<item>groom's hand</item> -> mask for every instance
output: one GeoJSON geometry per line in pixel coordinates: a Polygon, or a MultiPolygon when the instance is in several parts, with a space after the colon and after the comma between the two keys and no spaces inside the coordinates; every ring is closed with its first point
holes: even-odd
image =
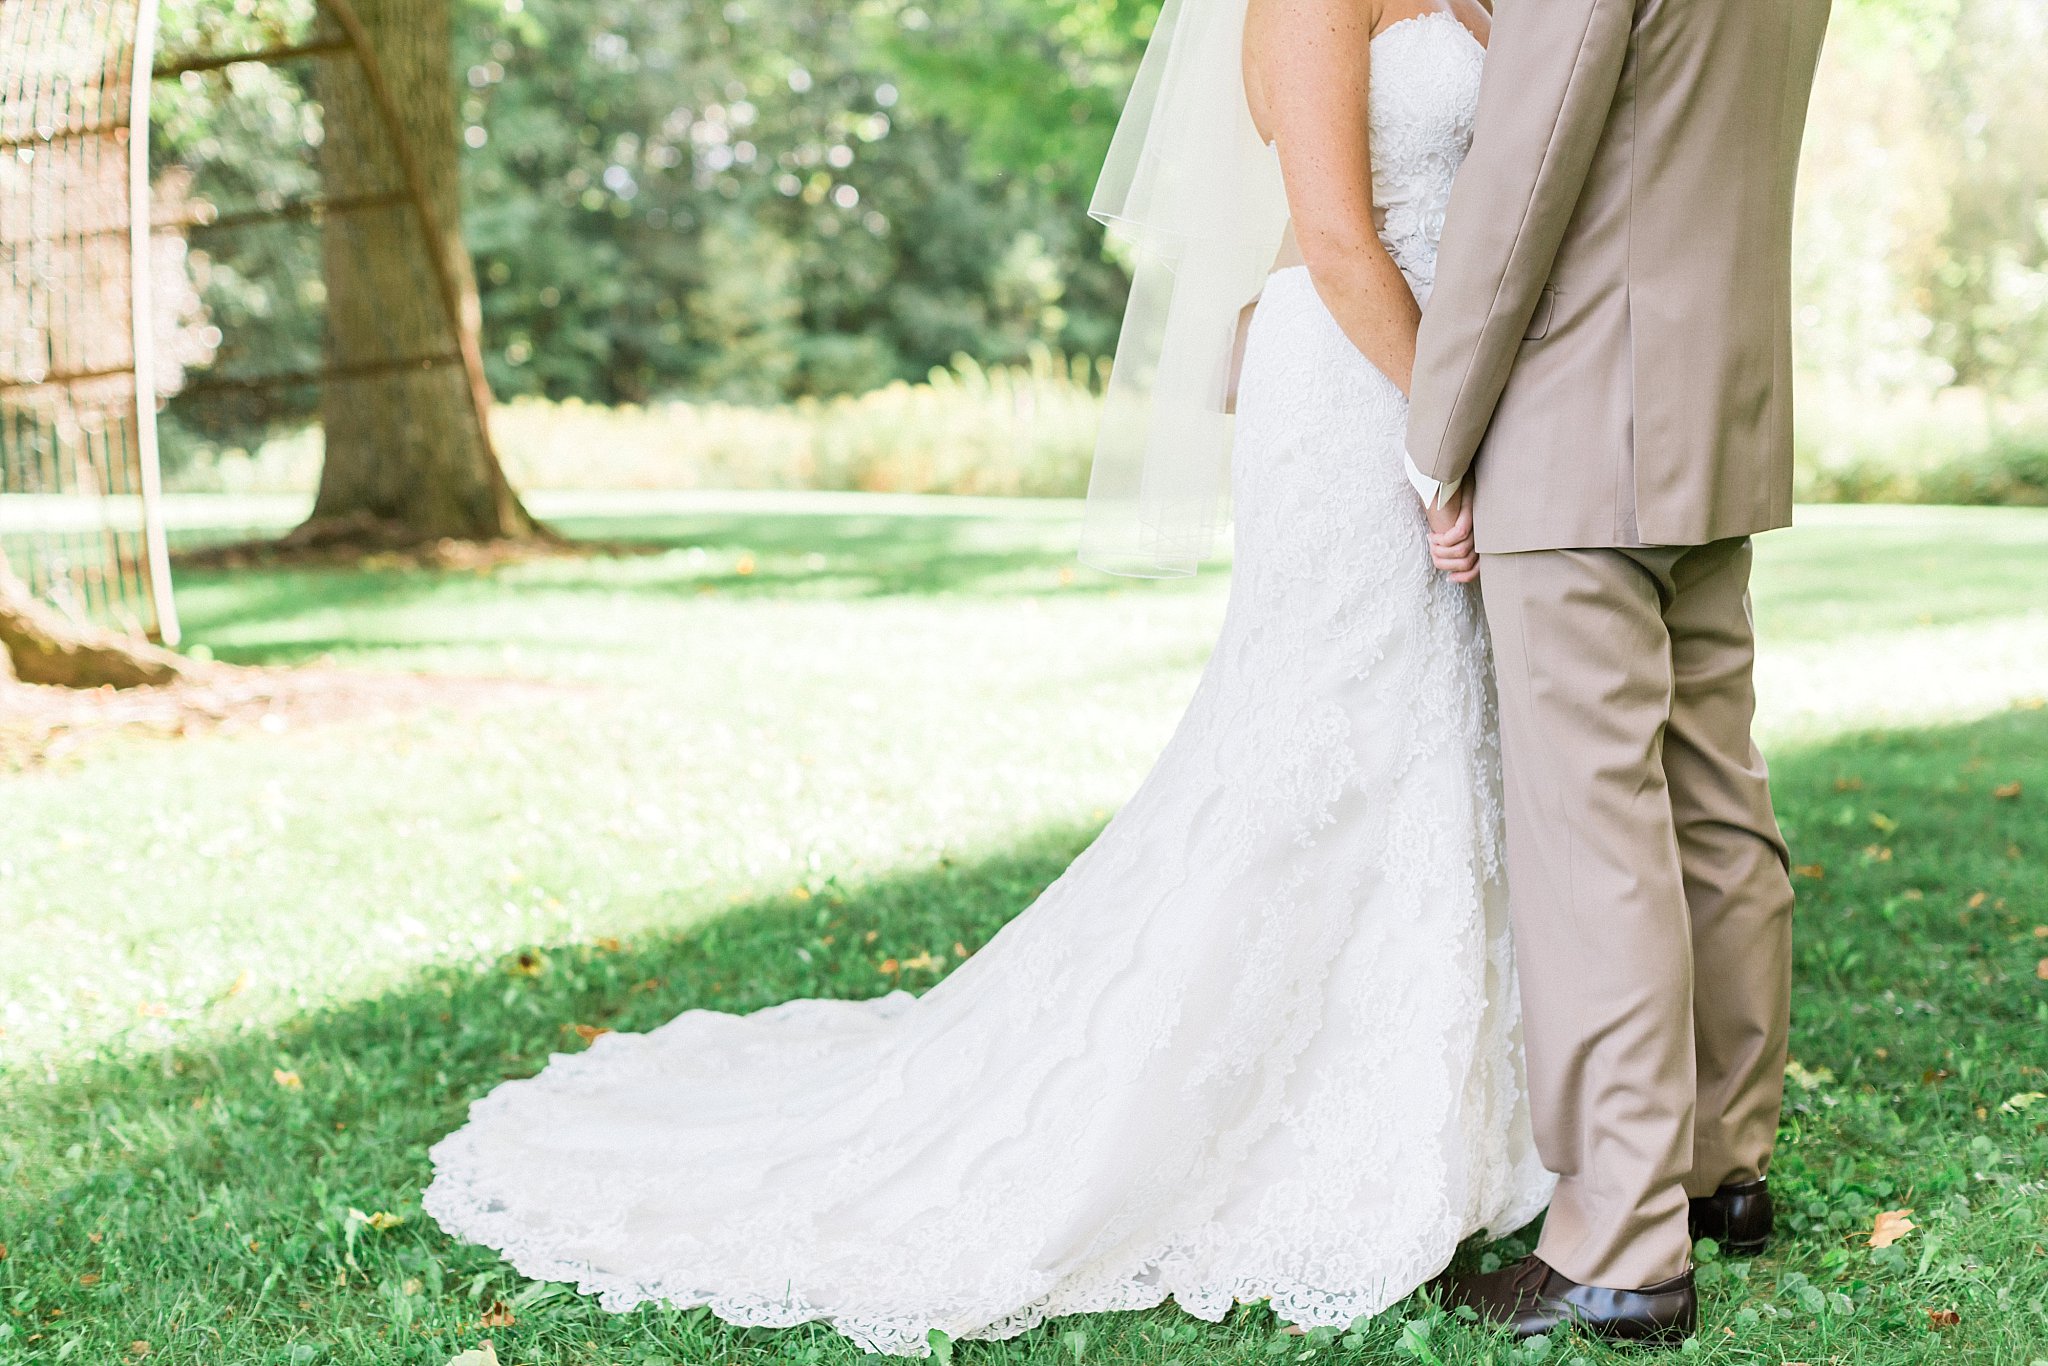
{"type": "Polygon", "coordinates": [[[1433,565],[1457,583],[1468,584],[1479,578],[1479,563],[1474,540],[1469,480],[1441,505],[1428,507],[1429,541],[1433,565]]]}

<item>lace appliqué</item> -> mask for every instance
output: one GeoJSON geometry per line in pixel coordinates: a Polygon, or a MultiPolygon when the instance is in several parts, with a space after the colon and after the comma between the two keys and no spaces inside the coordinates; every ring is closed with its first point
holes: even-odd
{"type": "Polygon", "coordinates": [[[1434,279],[1436,252],[1453,181],[1471,140],[1485,50],[1454,15],[1434,11],[1394,24],[1374,40],[1369,98],[1376,224],[1392,256],[1420,293],[1426,294],[1434,279]]]}

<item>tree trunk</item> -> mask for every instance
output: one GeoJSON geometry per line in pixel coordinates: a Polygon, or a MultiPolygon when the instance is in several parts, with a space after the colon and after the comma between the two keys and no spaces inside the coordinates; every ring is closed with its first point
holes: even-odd
{"type": "Polygon", "coordinates": [[[472,267],[459,230],[457,112],[451,65],[450,0],[353,0],[413,164],[394,147],[375,85],[355,62],[343,57],[322,62],[319,88],[325,123],[321,155],[325,194],[331,199],[398,193],[399,203],[332,215],[322,228],[327,362],[338,371],[323,390],[325,458],[312,520],[302,531],[322,539],[356,526],[368,538],[387,542],[524,537],[536,528],[503,477],[488,440],[478,346],[480,316],[472,267]],[[422,191],[435,240],[429,241],[411,192],[422,191]]]}
{"type": "Polygon", "coordinates": [[[23,682],[81,688],[108,686],[120,688],[168,684],[186,675],[185,661],[167,651],[105,631],[75,626],[35,599],[0,556],[0,681],[4,681],[10,660],[13,675],[23,682]]]}

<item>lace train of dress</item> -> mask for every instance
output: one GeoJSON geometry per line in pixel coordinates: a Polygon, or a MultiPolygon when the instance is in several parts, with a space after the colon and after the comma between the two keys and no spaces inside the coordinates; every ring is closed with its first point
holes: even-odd
{"type": "MultiPolygon", "coordinates": [[[[1505,1233],[1535,1217],[1551,1188],[1528,1134],[1500,859],[1498,782],[1485,638],[1473,595],[1430,570],[1423,522],[1402,470],[1403,398],[1346,340],[1299,268],[1275,274],[1252,323],[1234,454],[1237,550],[1226,622],[1192,704],[1152,773],[1094,844],[1038,901],[923,997],[794,1001],[743,1017],[694,1010],[645,1035],[612,1034],[476,1101],[467,1125],[437,1144],[425,1207],[450,1233],[497,1248],[526,1276],[574,1283],[617,1311],[649,1299],[709,1307],[732,1322],[780,1327],[820,1318],[872,1350],[922,1356],[932,1328],[956,1338],[1013,1336],[1049,1316],[1176,1303],[1213,1321],[1239,1300],[1267,1299],[1286,1321],[1341,1325],[1405,1297],[1482,1227],[1505,1233]]],[[[1419,290],[1426,289],[1435,228],[1476,94],[1478,46],[1443,23],[1408,22],[1381,37],[1398,62],[1376,60],[1372,123],[1388,243],[1419,290]]]]}

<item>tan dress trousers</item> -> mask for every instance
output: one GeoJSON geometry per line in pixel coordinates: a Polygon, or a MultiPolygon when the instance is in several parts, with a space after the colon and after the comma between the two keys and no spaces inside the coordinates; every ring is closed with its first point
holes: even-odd
{"type": "Polygon", "coordinates": [[[1571,549],[1483,555],[1481,583],[1496,656],[1505,775],[1509,879],[1536,1141],[1545,1164],[1561,1177],[1538,1250],[1553,1267],[1582,1284],[1637,1289],[1681,1273],[1690,1263],[1686,1197],[1764,1175],[1774,1143],[1787,1049],[1792,891],[1763,761],[1750,736],[1754,705],[1748,537],[1689,547],[1571,549]]]}

